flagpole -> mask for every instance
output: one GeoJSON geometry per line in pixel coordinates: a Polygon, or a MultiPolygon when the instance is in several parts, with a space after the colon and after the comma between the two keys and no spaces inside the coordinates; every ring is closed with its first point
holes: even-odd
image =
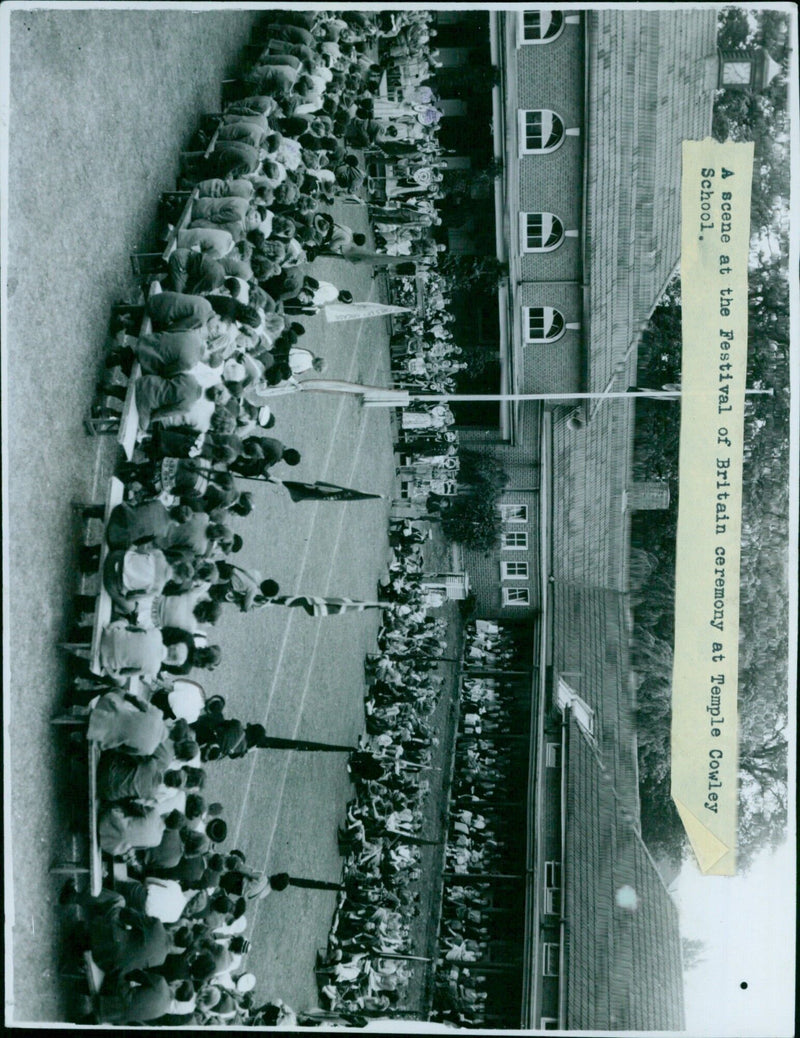
{"type": "MultiPolygon", "coordinates": [[[[640,398],[662,400],[679,400],[683,394],[680,389],[666,390],[636,389],[632,391],[544,393],[498,393],[494,394],[424,393],[410,393],[409,391],[347,382],[340,380],[307,378],[298,383],[303,391],[335,392],[362,395],[365,403],[374,406],[387,406],[404,407],[413,402],[450,403],[473,402],[504,402],[509,403],[534,401],[566,403],[585,400],[624,399],[640,398]]],[[[774,388],[762,389],[745,389],[745,395],[774,395],[774,388]]]]}
{"type": "MultiPolygon", "coordinates": [[[[410,394],[410,399],[415,402],[516,402],[539,401],[560,401],[569,402],[578,400],[629,399],[641,398],[671,400],[679,400],[683,395],[681,391],[643,389],[632,391],[548,393],[448,394],[410,394]]],[[[768,389],[745,389],[745,395],[774,395],[773,387],[768,389]]]]}

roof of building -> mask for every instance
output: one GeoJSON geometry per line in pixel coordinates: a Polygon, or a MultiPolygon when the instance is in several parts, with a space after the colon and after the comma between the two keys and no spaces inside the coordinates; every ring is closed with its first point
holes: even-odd
{"type": "Polygon", "coordinates": [[[566,922],[565,951],[565,1025],[570,1029],[592,1030],[639,1030],[643,1031],[680,1030],[684,1027],[683,967],[677,910],[627,812],[621,807],[609,772],[602,766],[596,751],[573,718],[568,729],[565,849],[563,867],[563,910],[566,922]],[[628,907],[620,907],[616,899],[621,888],[631,888],[636,897],[628,907]]]}
{"type": "MultiPolygon", "coordinates": [[[[584,222],[584,263],[588,288],[583,332],[587,348],[587,387],[590,391],[623,390],[636,383],[636,343],[680,257],[681,140],[701,139],[709,134],[716,81],[716,12],[710,9],[644,10],[628,7],[618,10],[594,10],[586,13],[586,210],[584,222]]],[[[563,411],[553,420],[553,571],[556,578],[621,589],[626,588],[629,522],[624,510],[632,456],[634,399],[593,402],[586,409],[592,419],[586,429],[572,430],[563,411]]]]}
{"type": "Polygon", "coordinates": [[[554,676],[560,676],[594,712],[594,737],[598,751],[610,773],[622,802],[629,813],[638,818],[639,808],[634,715],[635,696],[632,685],[629,657],[630,621],[626,597],[622,594],[606,589],[554,582],[551,586],[553,613],[553,645],[552,656],[554,676]]]}
{"type": "Polygon", "coordinates": [[[563,878],[566,927],[565,964],[565,1024],[571,1029],[601,1030],[636,1029],[646,1031],[680,1029],[683,1025],[683,975],[677,911],[638,833],[639,805],[633,692],[629,661],[630,620],[625,595],[609,590],[555,582],[552,586],[554,682],[561,677],[594,713],[593,735],[589,738],[570,711],[568,730],[563,878]],[[614,904],[617,889],[629,885],[638,899],[635,911],[614,904]]]}
{"type": "Polygon", "coordinates": [[[586,11],[587,111],[586,138],[586,210],[584,224],[584,261],[590,296],[588,327],[584,329],[588,350],[588,389],[604,390],[653,308],[680,257],[680,209],[681,141],[709,136],[716,79],[716,10],[709,8],[652,11],[628,7],[586,11]]]}

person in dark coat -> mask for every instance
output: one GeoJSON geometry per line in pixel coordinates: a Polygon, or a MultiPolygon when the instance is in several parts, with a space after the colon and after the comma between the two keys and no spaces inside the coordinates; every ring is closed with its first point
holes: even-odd
{"type": "Polygon", "coordinates": [[[110,897],[98,899],[97,904],[90,908],[89,933],[92,956],[99,967],[106,973],[117,971],[122,978],[133,971],[162,965],[173,946],[172,939],[161,921],[126,907],[123,895],[105,891],[110,897]]]}
{"type": "Polygon", "coordinates": [[[244,725],[236,719],[226,719],[207,713],[201,715],[192,726],[196,740],[201,748],[201,756],[204,761],[215,760],[223,757],[233,759],[244,756],[249,749],[244,725]]]}
{"type": "Polygon", "coordinates": [[[278,302],[296,295],[303,288],[305,276],[296,266],[285,270],[279,275],[268,279],[260,283],[262,288],[270,297],[278,302]]]}
{"type": "MultiPolygon", "coordinates": [[[[125,550],[136,545],[145,545],[165,535],[173,523],[168,511],[160,501],[154,499],[135,506],[122,502],[113,509],[106,524],[105,535],[106,542],[111,550],[125,550]]],[[[83,545],[80,550],[81,572],[94,572],[100,562],[101,545],[83,545]]],[[[105,516],[105,505],[94,505],[82,509],[82,517],[86,520],[94,518],[101,519],[105,516]]],[[[83,611],[90,612],[94,610],[95,602],[93,596],[76,596],[76,602],[83,611]]]]}
{"type": "Polygon", "coordinates": [[[150,757],[135,757],[119,752],[105,752],[101,755],[97,770],[97,790],[99,798],[109,801],[132,799],[153,799],[159,788],[164,785],[180,788],[183,779],[179,770],[167,770],[167,766],[174,760],[174,753],[170,741],[159,745],[150,757]]]}
{"type": "MultiPolygon", "coordinates": [[[[184,839],[184,852],[180,860],[176,865],[169,868],[163,868],[147,864],[147,875],[159,878],[177,880],[185,891],[189,889],[195,890],[206,889],[210,885],[205,882],[208,877],[207,868],[207,853],[200,851],[190,854],[186,852],[192,844],[188,841],[188,832],[184,839]]],[[[210,842],[204,833],[192,833],[193,836],[200,837],[199,846],[209,848],[210,842]]]]}
{"type": "Polygon", "coordinates": [[[108,990],[105,984],[98,999],[97,1014],[99,1022],[115,1024],[150,1022],[168,1013],[174,1004],[173,991],[166,979],[158,973],[147,970],[131,971],[124,980],[120,980],[108,990]]]}
{"type": "Polygon", "coordinates": [[[292,448],[286,448],[282,442],[272,437],[248,437],[244,442],[244,452],[230,464],[230,471],[245,477],[256,477],[268,474],[270,468],[276,464],[282,461],[291,466],[296,466],[302,460],[299,452],[292,448]]]}
{"type": "Polygon", "coordinates": [[[145,874],[149,873],[149,868],[166,869],[176,867],[182,858],[184,846],[181,831],[186,822],[185,816],[179,811],[173,811],[165,818],[165,828],[161,841],[157,846],[146,849],[141,856],[145,874]]]}

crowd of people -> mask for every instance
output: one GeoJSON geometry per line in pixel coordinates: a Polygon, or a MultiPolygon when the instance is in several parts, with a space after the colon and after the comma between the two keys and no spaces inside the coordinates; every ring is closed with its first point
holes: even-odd
{"type": "MultiPolygon", "coordinates": [[[[305,345],[303,318],[330,304],[351,305],[351,292],[310,276],[306,265],[318,255],[335,255],[390,272],[394,300],[407,304],[406,276],[425,279],[427,297],[394,327],[393,356],[407,366],[395,375],[407,387],[448,388],[459,366],[442,292],[436,289],[435,199],[441,177],[433,90],[426,84],[437,64],[429,12],[270,11],[259,30],[257,53],[229,91],[221,116],[204,120],[182,162],[181,191],[161,199],[165,235],[175,241],[168,260],[144,278],[145,302],[117,305],[92,418],[118,418],[132,378],[139,427],[135,455],[115,468],[126,491],[98,535],[105,541],[81,548],[81,571],[98,576],[114,610],[94,656],[88,647],[96,596],[79,595],[71,640],[73,676],[66,720],[86,726],[72,737],[75,750],[88,741],[97,750],[98,846],[114,863],[112,882],[95,898],[67,882],[60,899],[72,915],[71,948],[89,952],[103,977],[98,996],[78,1007],[77,1017],[103,1022],[183,1026],[352,1022],[399,1009],[408,984],[411,926],[418,909],[423,816],[433,749],[439,743],[430,719],[444,680],[434,672],[444,651],[445,621],[426,616],[420,529],[409,522],[393,524],[389,578],[377,594],[384,612],[377,653],[367,659],[366,738],[356,747],[271,739],[261,726],[226,716],[220,696],[209,700],[189,674],[219,665],[222,649],[208,635],[226,603],[244,612],[270,605],[298,605],[319,616],[318,600],[280,597],[278,583],[234,562],[243,541],[233,527],[254,510],[242,479],[282,482],[296,500],[320,495],[320,487],[281,478],[301,457],[299,450],[266,433],[275,425],[271,398],[326,362],[305,345]],[[347,753],[356,793],[339,836],[346,866],[344,885],[252,871],[240,849],[223,850],[227,834],[224,807],[203,798],[208,764],[266,748],[347,753]],[[340,890],[340,903],[318,973],[324,1009],[296,1015],[279,1000],[256,1006],[255,977],[247,969],[247,903],[290,885],[340,890]],[[393,163],[394,186],[370,212],[377,247],[323,210],[340,198],[358,200],[360,189],[375,189],[365,167],[378,156],[393,163]],[[190,193],[190,213],[175,229],[190,193]]],[[[403,416],[403,453],[451,475],[457,467],[457,441],[449,408],[417,406],[403,416]]],[[[81,516],[88,523],[104,519],[103,506],[87,506],[81,516]]]]}
{"type": "MultiPolygon", "coordinates": [[[[243,542],[232,523],[252,513],[253,501],[240,479],[270,479],[273,466],[295,466],[301,452],[264,433],[276,423],[269,407],[270,391],[325,363],[299,343],[306,328],[296,319],[332,302],[352,303],[351,293],[310,277],[303,265],[354,234],[322,209],[361,183],[358,157],[339,143],[376,71],[367,54],[376,31],[373,17],[357,13],[271,11],[262,28],[263,49],[241,79],[215,128],[206,124],[197,132],[197,151],[183,155],[183,188],[194,190],[188,222],[172,228],[186,200],[178,194],[164,200],[165,231],[176,240],[166,265],[151,272],[145,304],[115,307],[94,417],[118,415],[132,372],[139,425],[135,458],[116,467],[126,492],[99,533],[105,543],[81,548],[81,572],[97,575],[112,604],[112,618],[102,631],[96,656],[89,647],[96,596],[78,595],[76,624],[68,644],[73,656],[73,678],[65,721],[77,726],[70,745],[78,752],[88,742],[96,749],[97,844],[115,865],[111,884],[94,897],[68,881],[62,891],[72,952],[90,951],[102,982],[97,996],[76,1007],[76,1017],[111,1023],[156,1023],[175,1026],[238,1023],[293,1024],[297,1017],[281,1003],[256,1006],[254,976],[246,970],[248,902],[289,886],[339,888],[338,884],[249,870],[243,851],[223,849],[227,834],[223,804],[206,802],[203,792],[209,763],[284,742],[291,749],[353,749],[269,739],[261,727],[225,717],[223,701],[208,700],[190,674],[218,666],[222,652],[208,637],[226,602],[244,612],[264,604],[298,604],[279,596],[277,583],[234,563],[243,542]],[[153,331],[135,334],[145,315],[153,331]]],[[[86,524],[103,520],[104,506],[88,506],[81,515],[86,524]]],[[[304,485],[287,482],[298,500],[304,485]]]]}
{"type": "MultiPolygon", "coordinates": [[[[446,157],[438,136],[440,109],[436,107],[434,75],[440,65],[431,13],[418,9],[393,14],[393,24],[379,41],[379,62],[387,77],[389,99],[373,102],[368,167],[376,174],[367,180],[371,201],[369,210],[378,249],[386,255],[385,265],[392,302],[410,311],[393,319],[391,346],[393,378],[396,386],[419,392],[445,393],[455,391],[457,374],[466,367],[452,332],[453,318],[446,281],[437,271],[437,260],[445,246],[435,238],[442,221],[436,210],[442,191],[446,157]]],[[[458,443],[452,411],[446,404],[428,404],[418,401],[403,411],[402,425],[404,466],[408,477],[403,495],[422,502],[431,493],[450,495],[455,493],[458,468],[458,443]],[[414,442],[418,434],[425,440],[421,445],[414,442]]]]}
{"type": "MultiPolygon", "coordinates": [[[[490,987],[486,971],[481,967],[491,960],[491,942],[509,937],[510,920],[493,896],[493,884],[481,878],[487,874],[504,873],[520,854],[520,833],[524,833],[524,822],[513,806],[516,800],[522,807],[519,743],[492,740],[492,734],[524,731],[524,710],[505,679],[484,673],[513,667],[520,658],[520,649],[512,635],[495,622],[479,621],[466,627],[461,702],[446,850],[446,874],[439,937],[433,1019],[468,1028],[485,1026],[490,987]]],[[[496,985],[490,985],[493,1001],[496,985]]]]}
{"type": "Polygon", "coordinates": [[[369,686],[366,699],[367,729],[371,751],[368,759],[352,758],[350,766],[356,785],[356,797],[348,806],[345,825],[340,829],[340,848],[345,858],[345,889],[331,930],[327,952],[318,965],[320,993],[329,1011],[347,1014],[384,1015],[402,1006],[410,977],[413,942],[411,927],[419,911],[420,848],[434,842],[422,834],[433,751],[439,741],[431,719],[444,680],[435,672],[446,649],[446,621],[426,615],[421,584],[421,547],[427,536],[414,522],[393,522],[390,532],[393,558],[386,583],[378,591],[386,604],[377,652],[366,659],[369,686]]]}

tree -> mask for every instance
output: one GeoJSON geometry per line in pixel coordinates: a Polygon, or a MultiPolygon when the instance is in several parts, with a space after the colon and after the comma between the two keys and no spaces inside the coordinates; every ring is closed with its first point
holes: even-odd
{"type": "MultiPolygon", "coordinates": [[[[721,11],[718,44],[724,50],[761,43],[784,68],[764,93],[719,91],[714,106],[713,133],[716,138],[755,141],[755,161],[751,213],[751,243],[753,251],[749,283],[748,384],[756,388],[773,387],[774,396],[749,398],[746,404],[740,590],[739,724],[740,767],[738,860],[743,869],[764,846],[775,846],[785,835],[787,812],[788,624],[785,603],[788,566],[789,421],[788,140],[786,73],[786,17],[779,12],[758,12],[755,25],[740,7],[721,11]]],[[[672,493],[669,510],[633,517],[632,548],[657,558],[632,602],[634,617],[632,657],[642,677],[637,696],[637,733],[641,786],[641,819],[643,839],[674,861],[686,840],[669,793],[669,754],[676,520],[679,490],[678,473],[679,408],[643,399],[636,401],[634,477],[667,479],[672,493]]],[[[640,343],[638,384],[648,386],[680,381],[681,318],[680,281],[676,277],[655,310],[640,343]]]]}
{"type": "Polygon", "coordinates": [[[472,549],[488,552],[499,543],[502,526],[500,512],[497,506],[498,497],[508,482],[508,476],[492,453],[482,453],[464,447],[459,453],[459,484],[467,488],[451,500],[442,517],[442,530],[447,538],[472,549]]]}
{"type": "Polygon", "coordinates": [[[508,264],[500,261],[495,256],[485,255],[477,256],[454,253],[447,253],[438,261],[438,272],[445,280],[451,294],[455,291],[474,291],[487,290],[493,293],[501,281],[508,276],[508,264]]]}
{"type": "Polygon", "coordinates": [[[442,529],[447,539],[479,551],[488,552],[499,543],[502,525],[499,511],[497,507],[497,494],[487,484],[480,488],[475,488],[470,493],[458,495],[442,516],[442,529]]]}
{"type": "Polygon", "coordinates": [[[706,960],[705,954],[707,947],[704,941],[700,939],[694,939],[682,937],[681,940],[684,971],[694,969],[706,960]]]}

